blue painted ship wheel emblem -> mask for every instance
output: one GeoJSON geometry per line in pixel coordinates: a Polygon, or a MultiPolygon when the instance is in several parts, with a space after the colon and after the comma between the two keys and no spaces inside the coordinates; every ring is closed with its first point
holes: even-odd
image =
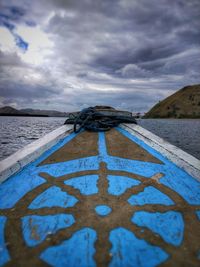
{"type": "MultiPolygon", "coordinates": [[[[2,263],[8,262],[8,266],[23,266],[31,260],[33,266],[73,266],[77,267],[92,266],[157,266],[164,263],[168,266],[175,262],[180,267],[184,257],[190,258],[196,267],[198,263],[198,241],[190,247],[190,237],[194,237],[199,224],[196,211],[200,207],[195,203],[187,203],[193,201],[192,197],[185,200],[184,190],[180,193],[166,183],[166,165],[143,163],[134,162],[129,160],[111,157],[106,154],[105,145],[102,134],[100,134],[101,148],[100,155],[96,157],[86,158],[76,161],[53,165],[38,167],[37,171],[39,179],[43,179],[43,182],[20,198],[13,207],[0,209],[1,221],[4,226],[5,238],[4,242],[6,249],[0,258],[2,263]],[[137,168],[139,164],[144,164],[142,169],[140,165],[139,172],[137,168]]],[[[176,169],[176,173],[182,175],[180,170],[176,169]]]]}

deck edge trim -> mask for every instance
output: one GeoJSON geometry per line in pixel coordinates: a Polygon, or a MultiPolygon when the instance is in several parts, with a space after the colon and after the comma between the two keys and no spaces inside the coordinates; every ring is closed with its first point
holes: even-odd
{"type": "Polygon", "coordinates": [[[40,156],[51,147],[57,143],[60,140],[65,137],[69,135],[68,131],[72,129],[73,125],[64,125],[47,134],[33,142],[20,149],[16,152],[10,156],[0,162],[0,183],[1,183],[20,170],[25,166],[40,156]]]}
{"type": "Polygon", "coordinates": [[[189,154],[181,149],[170,143],[158,136],[138,125],[134,124],[122,124],[121,127],[134,135],[159,152],[163,155],[169,160],[175,164],[179,167],[183,169],[196,179],[200,181],[200,160],[189,154]]]}
{"type": "MultiPolygon", "coordinates": [[[[72,129],[72,125],[64,125],[49,133],[35,141],[27,145],[10,156],[0,162],[0,183],[1,183],[14,174],[20,170],[25,166],[36,159],[51,147],[56,144],[59,140],[69,135],[68,131],[72,129]]],[[[174,163],[178,166],[183,169],[195,178],[200,181],[200,160],[199,160],[186,152],[175,146],[166,141],[160,137],[147,130],[140,126],[135,124],[122,124],[121,127],[137,137],[156,150],[166,157],[166,158],[174,163]]]]}

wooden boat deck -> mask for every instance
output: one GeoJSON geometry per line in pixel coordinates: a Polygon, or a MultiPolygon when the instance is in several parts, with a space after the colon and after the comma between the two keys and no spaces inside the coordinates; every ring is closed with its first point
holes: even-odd
{"type": "Polygon", "coordinates": [[[73,133],[67,135],[35,160],[27,165],[0,185],[0,266],[66,266],[70,267],[97,266],[181,266],[200,266],[200,239],[198,233],[200,233],[200,198],[199,181],[186,171],[175,164],[165,156],[144,142],[124,127],[119,127],[105,133],[98,133],[82,132],[77,135],[73,133]]]}

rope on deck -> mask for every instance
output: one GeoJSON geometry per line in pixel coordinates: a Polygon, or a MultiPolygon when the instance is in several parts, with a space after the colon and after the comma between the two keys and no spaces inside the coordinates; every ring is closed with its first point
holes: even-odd
{"type": "Polygon", "coordinates": [[[132,123],[137,124],[136,120],[132,116],[118,115],[113,115],[115,110],[113,108],[113,114],[111,115],[104,115],[100,110],[98,107],[90,107],[83,109],[76,117],[73,113],[69,114],[69,118],[66,120],[64,124],[74,124],[74,133],[78,133],[82,128],[86,130],[96,132],[103,131],[107,131],[114,127],[118,126],[121,123],[132,123]]]}

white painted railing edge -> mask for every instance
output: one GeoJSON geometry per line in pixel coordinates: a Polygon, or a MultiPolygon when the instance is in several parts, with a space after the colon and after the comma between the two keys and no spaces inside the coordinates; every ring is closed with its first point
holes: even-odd
{"type": "Polygon", "coordinates": [[[67,132],[72,129],[73,125],[64,125],[49,133],[35,141],[27,145],[10,156],[0,162],[0,183],[1,183],[14,174],[18,171],[22,169],[24,166],[33,161],[54,145],[60,140],[71,133],[67,132]]]}
{"type": "MultiPolygon", "coordinates": [[[[2,182],[23,168],[24,166],[38,158],[41,155],[60,140],[71,133],[68,131],[71,130],[73,126],[71,125],[63,125],[57,129],[47,134],[43,137],[29,144],[15,153],[0,162],[0,183],[2,182]]],[[[134,124],[122,124],[121,127],[134,135],[159,152],[167,158],[178,166],[186,171],[194,177],[200,180],[200,160],[196,159],[196,158],[177,147],[171,144],[147,130],[138,125],[134,124]]]]}
{"type": "Polygon", "coordinates": [[[192,176],[198,180],[200,180],[200,160],[191,155],[179,148],[174,145],[173,145],[161,138],[149,131],[138,125],[134,124],[122,124],[121,127],[123,128],[134,135],[159,152],[164,156],[181,168],[185,170],[187,172],[192,176]]]}

